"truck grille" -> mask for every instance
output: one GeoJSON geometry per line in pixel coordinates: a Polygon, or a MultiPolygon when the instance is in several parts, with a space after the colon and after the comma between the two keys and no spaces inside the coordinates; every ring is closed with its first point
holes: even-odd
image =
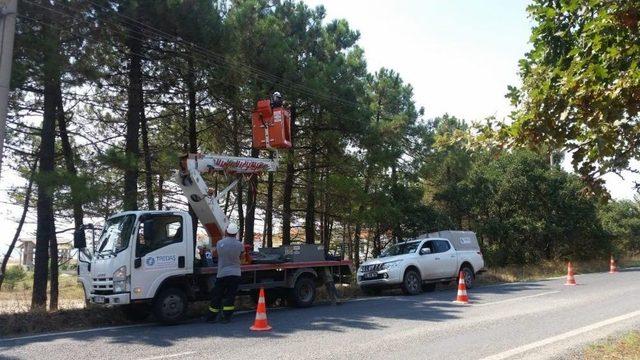
{"type": "Polygon", "coordinates": [[[361,266],[361,272],[366,272],[377,271],[382,270],[383,266],[383,264],[381,263],[379,264],[365,265],[361,266]]]}
{"type": "Polygon", "coordinates": [[[92,285],[92,293],[101,294],[112,293],[113,291],[113,278],[93,278],[92,285]]]}

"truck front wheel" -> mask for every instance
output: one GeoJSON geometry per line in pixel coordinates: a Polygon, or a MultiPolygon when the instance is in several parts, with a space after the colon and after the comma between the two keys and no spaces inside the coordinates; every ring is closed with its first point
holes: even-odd
{"type": "Polygon", "coordinates": [[[292,288],[289,296],[291,304],[295,307],[308,307],[312,305],[315,299],[316,295],[316,289],[314,280],[310,277],[306,276],[302,276],[297,279],[293,289],[292,288]]]}
{"type": "Polygon", "coordinates": [[[174,324],[180,322],[185,318],[187,310],[187,299],[185,294],[182,290],[175,288],[169,288],[160,292],[154,300],[153,309],[155,317],[161,322],[168,324],[174,324]]]}
{"type": "Polygon", "coordinates": [[[415,270],[409,268],[404,275],[403,282],[401,286],[403,293],[407,295],[418,295],[421,291],[422,280],[419,273],[415,270]]]}

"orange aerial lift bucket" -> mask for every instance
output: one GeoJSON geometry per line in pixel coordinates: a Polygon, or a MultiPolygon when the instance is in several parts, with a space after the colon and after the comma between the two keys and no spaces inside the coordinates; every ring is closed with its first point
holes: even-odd
{"type": "Polygon", "coordinates": [[[256,108],[252,114],[252,133],[253,147],[257,149],[286,149],[291,148],[291,118],[290,111],[283,107],[271,108],[271,104],[269,100],[259,100],[256,108]]]}

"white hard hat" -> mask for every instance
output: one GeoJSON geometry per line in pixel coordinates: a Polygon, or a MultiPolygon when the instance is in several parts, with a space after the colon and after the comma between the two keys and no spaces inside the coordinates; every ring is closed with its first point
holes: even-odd
{"type": "Polygon", "coordinates": [[[234,223],[231,223],[227,225],[226,232],[231,235],[233,235],[237,234],[239,230],[238,226],[234,223]]]}

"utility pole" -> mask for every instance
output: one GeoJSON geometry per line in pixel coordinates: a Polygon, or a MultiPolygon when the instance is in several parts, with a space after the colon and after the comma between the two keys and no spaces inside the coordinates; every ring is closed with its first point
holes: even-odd
{"type": "Polygon", "coordinates": [[[2,163],[4,152],[4,146],[6,131],[6,121],[8,110],[8,100],[11,72],[13,52],[17,6],[17,0],[0,0],[0,29],[1,33],[0,44],[0,177],[1,179],[2,163]]]}

